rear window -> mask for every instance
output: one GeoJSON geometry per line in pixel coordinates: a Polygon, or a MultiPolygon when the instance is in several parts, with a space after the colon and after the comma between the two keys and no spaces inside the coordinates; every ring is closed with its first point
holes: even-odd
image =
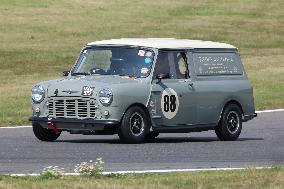
{"type": "Polygon", "coordinates": [[[227,75],[242,75],[243,73],[243,68],[240,62],[240,58],[238,54],[232,53],[194,53],[193,55],[193,59],[195,70],[197,76],[206,76],[227,75]]]}

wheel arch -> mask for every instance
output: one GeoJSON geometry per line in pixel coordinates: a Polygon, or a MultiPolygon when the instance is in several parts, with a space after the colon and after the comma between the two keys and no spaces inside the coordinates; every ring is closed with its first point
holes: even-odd
{"type": "Polygon", "coordinates": [[[131,104],[131,105],[127,107],[122,116],[120,122],[121,122],[126,112],[131,108],[135,106],[137,106],[143,109],[148,117],[149,119],[150,124],[152,124],[151,117],[149,112],[147,108],[144,104],[140,103],[135,103],[131,104]]]}
{"type": "Polygon", "coordinates": [[[223,105],[223,107],[219,117],[218,123],[219,123],[222,117],[223,113],[225,109],[228,105],[233,104],[237,105],[240,109],[241,110],[242,118],[243,120],[244,114],[244,113],[241,103],[234,99],[232,99],[228,101],[223,105]]]}

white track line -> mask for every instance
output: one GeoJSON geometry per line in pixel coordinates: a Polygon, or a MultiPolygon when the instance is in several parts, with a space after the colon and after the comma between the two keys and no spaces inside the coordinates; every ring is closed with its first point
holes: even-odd
{"type": "Polygon", "coordinates": [[[31,126],[11,126],[9,127],[0,127],[0,129],[12,129],[25,128],[31,128],[31,126]]]}
{"type": "MultiPolygon", "coordinates": [[[[266,113],[279,112],[284,111],[284,109],[276,109],[272,110],[268,110],[256,111],[256,113],[266,113]]],[[[32,126],[11,126],[9,127],[0,127],[0,129],[10,129],[25,128],[29,128],[32,126]]]]}
{"type": "MultiPolygon", "coordinates": [[[[115,174],[137,174],[154,173],[163,173],[180,172],[190,172],[207,171],[219,171],[236,170],[242,170],[250,168],[251,167],[241,167],[239,168],[211,168],[193,169],[175,169],[157,170],[144,170],[138,171],[140,170],[134,171],[123,171],[107,172],[103,172],[104,175],[115,174]]],[[[259,169],[270,168],[272,167],[252,167],[255,169],[259,169]]]]}
{"type": "MultiPolygon", "coordinates": [[[[117,174],[122,174],[120,175],[127,174],[138,174],[157,173],[164,173],[183,172],[191,172],[210,171],[225,171],[236,170],[255,169],[269,169],[272,167],[242,167],[238,168],[213,168],[195,169],[175,169],[157,170],[146,170],[122,171],[117,171],[105,172],[101,173],[104,175],[117,174]]],[[[29,176],[40,176],[40,174],[36,173],[33,173],[29,174],[9,174],[9,175],[14,177],[29,176]]],[[[78,176],[81,174],[77,173],[66,173],[63,175],[68,176],[78,176]]]]}
{"type": "Polygon", "coordinates": [[[284,111],[284,109],[275,109],[273,110],[266,110],[260,111],[256,111],[256,113],[265,113],[278,112],[284,111]]]}

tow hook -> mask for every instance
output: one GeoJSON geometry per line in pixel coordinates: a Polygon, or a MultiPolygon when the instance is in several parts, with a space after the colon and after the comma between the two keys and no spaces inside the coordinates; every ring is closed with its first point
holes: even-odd
{"type": "Polygon", "coordinates": [[[57,128],[56,123],[52,121],[48,121],[48,122],[49,129],[50,127],[55,134],[60,134],[60,130],[57,128]]]}

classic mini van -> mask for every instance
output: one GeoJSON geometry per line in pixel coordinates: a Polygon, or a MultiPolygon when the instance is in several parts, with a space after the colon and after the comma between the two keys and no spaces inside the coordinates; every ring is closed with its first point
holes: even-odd
{"type": "Polygon", "coordinates": [[[59,137],[62,131],[66,131],[72,134],[118,134],[121,140],[128,143],[137,143],[142,142],[146,139],[153,139],[161,133],[175,133],[214,130],[220,140],[236,140],[240,135],[242,128],[242,123],[256,117],[252,88],[245,73],[237,48],[229,44],[206,41],[154,38],[146,38],[144,39],[114,39],[88,43],[82,50],[73,68],[69,71],[64,72],[65,78],[41,82],[32,88],[32,103],[33,115],[29,119],[32,123],[35,136],[41,141],[54,141],[59,137]]]}

